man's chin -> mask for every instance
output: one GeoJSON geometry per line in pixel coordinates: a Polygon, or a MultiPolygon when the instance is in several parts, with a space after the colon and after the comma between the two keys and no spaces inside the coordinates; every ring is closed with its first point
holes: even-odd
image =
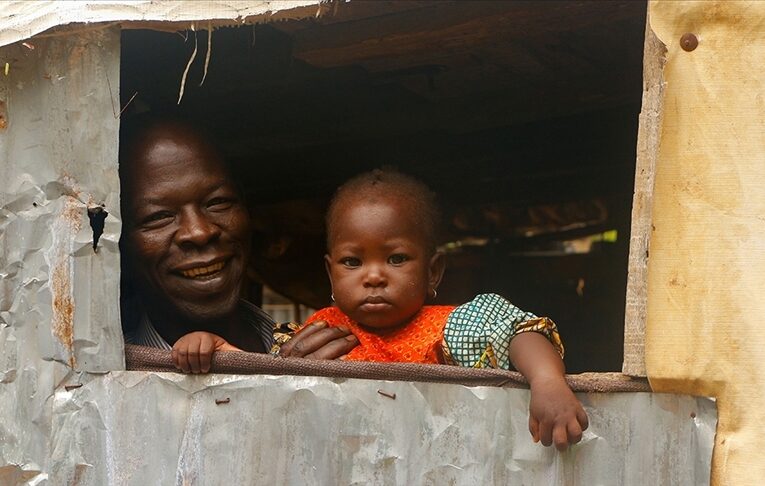
{"type": "Polygon", "coordinates": [[[239,299],[230,301],[200,304],[202,303],[183,303],[176,308],[177,312],[186,320],[196,326],[215,323],[228,319],[235,315],[238,309],[238,305],[239,299]]]}

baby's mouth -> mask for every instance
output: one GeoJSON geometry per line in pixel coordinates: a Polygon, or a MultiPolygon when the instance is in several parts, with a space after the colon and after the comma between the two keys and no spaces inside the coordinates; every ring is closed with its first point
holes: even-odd
{"type": "Polygon", "coordinates": [[[201,279],[208,278],[215,275],[222,270],[225,265],[225,262],[218,262],[207,266],[199,267],[181,271],[180,274],[186,278],[193,279],[201,279]]]}
{"type": "Polygon", "coordinates": [[[384,297],[379,296],[369,296],[365,299],[364,303],[369,304],[384,304],[388,302],[383,298],[384,297]]]}

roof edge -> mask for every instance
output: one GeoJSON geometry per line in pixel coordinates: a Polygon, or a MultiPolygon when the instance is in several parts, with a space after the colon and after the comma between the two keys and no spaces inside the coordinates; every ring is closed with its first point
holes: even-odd
{"type": "Polygon", "coordinates": [[[5,3],[0,14],[0,47],[38,36],[64,35],[120,23],[125,28],[143,28],[161,30],[205,29],[215,27],[250,24],[320,16],[329,5],[323,0],[268,0],[252,1],[230,0],[208,1],[184,0],[162,1],[117,1],[59,2],[53,0],[37,1],[24,1],[12,0],[5,3]]]}

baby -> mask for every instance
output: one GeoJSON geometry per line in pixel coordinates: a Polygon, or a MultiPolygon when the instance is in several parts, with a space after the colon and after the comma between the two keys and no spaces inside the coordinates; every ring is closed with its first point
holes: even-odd
{"type": "MultiPolygon", "coordinates": [[[[497,295],[484,294],[461,306],[424,306],[429,297],[435,298],[444,270],[444,256],[435,249],[440,217],[435,196],[423,183],[400,173],[375,170],[352,179],[338,189],[327,213],[328,252],[325,261],[336,306],[320,310],[307,320],[307,325],[292,337],[275,331],[279,356],[374,361],[458,364],[464,366],[509,368],[511,364],[527,378],[531,389],[529,427],[533,440],[562,449],[579,441],[589,422],[585,411],[565,382],[560,339],[552,321],[522,311],[497,295]]],[[[208,332],[194,332],[183,336],[174,344],[172,355],[176,366],[186,372],[207,372],[213,352],[236,349],[219,336],[208,332]],[[192,353],[200,361],[195,368],[188,360],[192,353]]]]}
{"type": "Polygon", "coordinates": [[[563,349],[555,325],[549,320],[522,311],[497,295],[487,293],[460,307],[423,305],[429,297],[435,298],[444,270],[444,256],[436,250],[439,215],[435,195],[422,183],[401,173],[375,170],[352,179],[337,190],[327,213],[328,252],[325,261],[336,306],[320,310],[306,321],[310,324],[280,348],[281,356],[307,356],[306,348],[356,345],[354,339],[317,340],[318,335],[330,329],[350,331],[359,344],[342,357],[349,360],[457,364],[465,366],[509,368],[511,364],[527,378],[531,389],[529,427],[533,440],[562,449],[579,441],[588,424],[586,413],[564,380],[563,349]]]}

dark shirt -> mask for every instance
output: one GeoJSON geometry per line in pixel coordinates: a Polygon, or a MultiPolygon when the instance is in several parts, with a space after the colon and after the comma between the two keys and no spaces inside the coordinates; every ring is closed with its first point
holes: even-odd
{"type": "MultiPolygon", "coordinates": [[[[268,352],[274,346],[274,331],[275,321],[261,309],[253,304],[245,300],[240,300],[239,305],[239,309],[245,319],[259,335],[263,344],[264,349],[268,352]]],[[[147,314],[143,311],[134,330],[125,333],[125,343],[146,346],[168,350],[172,350],[172,345],[166,342],[161,336],[151,322],[147,314]]]]}

